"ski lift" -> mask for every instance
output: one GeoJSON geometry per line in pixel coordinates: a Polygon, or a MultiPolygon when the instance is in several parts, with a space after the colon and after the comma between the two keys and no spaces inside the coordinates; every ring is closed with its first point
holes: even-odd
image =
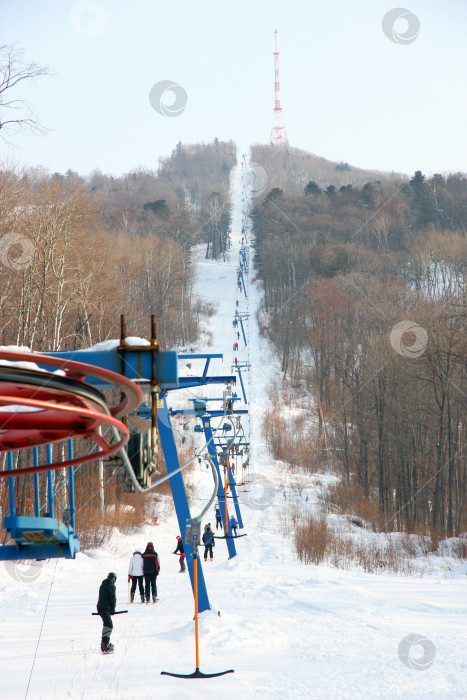
{"type": "Polygon", "coordinates": [[[146,401],[140,404],[140,405],[136,410],[136,416],[143,419],[151,419],[151,411],[146,401]]]}

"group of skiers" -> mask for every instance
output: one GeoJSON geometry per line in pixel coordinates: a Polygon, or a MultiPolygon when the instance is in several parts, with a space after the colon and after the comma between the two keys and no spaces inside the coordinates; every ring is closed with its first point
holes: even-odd
{"type": "Polygon", "coordinates": [[[155,550],[152,542],[148,542],[145,550],[142,555],[138,549],[134,552],[129,564],[128,577],[129,583],[131,580],[130,602],[133,603],[137,585],[138,586],[142,604],[143,602],[149,603],[152,592],[152,602],[157,602],[157,577],[160,571],[160,562],[158,554],[155,550]]]}
{"type": "MultiPolygon", "coordinates": [[[[134,552],[130,560],[128,572],[128,581],[131,582],[130,600],[132,604],[138,586],[142,603],[149,603],[152,595],[152,601],[157,603],[157,587],[156,583],[160,570],[160,560],[152,542],[148,542],[146,548],[142,554],[138,549],[134,552]]],[[[112,616],[115,612],[116,602],[116,584],[117,576],[114,572],[110,572],[100,585],[97,606],[97,611],[103,622],[101,649],[102,653],[112,653],[115,647],[109,640],[113,629],[112,616]]],[[[213,560],[214,534],[209,523],[205,526],[202,538],[204,547],[204,561],[213,560]]],[[[172,554],[179,554],[180,573],[186,572],[186,557],[182,538],[178,534],[176,548],[172,554]]],[[[222,517],[218,504],[215,509],[216,521],[216,530],[220,525],[222,529],[222,517]]],[[[237,536],[237,521],[233,515],[230,520],[230,527],[237,536]]]]}

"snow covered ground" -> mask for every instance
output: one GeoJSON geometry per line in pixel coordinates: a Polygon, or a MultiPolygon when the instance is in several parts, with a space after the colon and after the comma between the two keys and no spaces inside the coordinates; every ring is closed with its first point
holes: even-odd
{"type": "MultiPolygon", "coordinates": [[[[58,560],[23,565],[14,570],[11,565],[0,565],[0,699],[124,698],[193,699],[243,698],[339,698],[466,698],[467,666],[464,629],[467,612],[466,564],[434,569],[422,576],[374,575],[301,564],[296,559],[292,543],[281,535],[280,514],[288,502],[287,481],[266,452],[260,431],[261,417],[267,407],[266,384],[275,364],[266,342],[259,338],[254,316],[261,294],[250,280],[247,300],[236,289],[236,272],[241,235],[242,207],[241,166],[233,173],[234,193],[233,247],[225,262],[206,261],[199,249],[197,293],[216,303],[217,312],[209,321],[214,345],[204,351],[224,353],[224,363],[212,363],[211,373],[229,374],[234,354],[252,363],[251,382],[246,381],[251,411],[252,465],[267,493],[253,489],[241,509],[248,536],[237,540],[238,557],[228,560],[224,541],[216,542],[214,561],[202,565],[213,610],[200,615],[200,669],[207,674],[232,669],[235,673],[204,680],[186,680],[161,675],[161,671],[191,673],[195,667],[193,600],[187,574],[178,574],[178,558],[172,555],[178,532],[174,510],[156,527],[145,526],[136,536],[114,535],[108,550],[78,555],[76,561],[58,560]],[[158,584],[160,602],[155,605],[127,604],[127,565],[133,550],[152,540],[162,560],[158,584]],[[114,655],[100,655],[101,620],[90,615],[95,609],[99,584],[111,569],[117,573],[117,607],[130,612],[114,619],[114,655]],[[240,299],[240,311],[249,311],[249,346],[233,354],[235,300],[240,299]],[[416,634],[424,646],[412,644],[416,634]],[[259,507],[274,496],[268,508],[259,507]]],[[[200,476],[191,514],[211,491],[205,475],[200,476]]],[[[191,395],[219,395],[219,388],[191,395]]],[[[180,406],[184,399],[174,391],[173,402],[180,406]]]]}

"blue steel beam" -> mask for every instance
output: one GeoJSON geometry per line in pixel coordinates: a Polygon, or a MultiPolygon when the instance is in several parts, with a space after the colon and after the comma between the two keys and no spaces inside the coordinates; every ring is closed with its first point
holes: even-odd
{"type": "MultiPolygon", "coordinates": [[[[52,519],[54,516],[53,491],[53,484],[54,476],[51,470],[47,472],[47,513],[52,519]]],[[[46,455],[47,463],[50,464],[52,463],[52,445],[48,444],[46,447],[46,455]]]]}
{"type": "Polygon", "coordinates": [[[243,382],[241,371],[241,368],[237,366],[237,370],[240,381],[241,386],[244,400],[245,404],[248,404],[248,401],[246,395],[245,388],[243,382]]]}
{"type": "MultiPolygon", "coordinates": [[[[16,512],[15,509],[15,498],[14,481],[14,477],[8,477],[9,489],[9,508],[10,516],[14,516],[16,512]]],[[[7,456],[8,470],[13,471],[13,456],[11,452],[7,452],[7,456]]]]}
{"type": "MultiPolygon", "coordinates": [[[[235,383],[237,378],[230,376],[207,377],[207,372],[210,360],[214,358],[222,358],[223,354],[207,354],[179,355],[174,351],[153,351],[150,346],[142,346],[138,348],[129,345],[121,354],[118,350],[101,351],[87,350],[81,350],[70,352],[47,352],[41,354],[81,362],[100,368],[109,370],[125,376],[130,379],[151,380],[153,354],[155,354],[155,374],[162,390],[169,390],[191,388],[216,383],[235,383]],[[178,377],[178,359],[205,359],[206,363],[202,375],[194,377],[178,377]]],[[[101,390],[109,389],[110,385],[104,381],[97,378],[87,377],[86,381],[101,390]]]]}
{"type": "Polygon", "coordinates": [[[203,375],[198,377],[179,377],[179,385],[177,388],[181,389],[202,386],[206,385],[223,383],[236,384],[236,377],[232,375],[224,376],[220,376],[208,377],[203,375]]]}
{"type": "MultiPolygon", "coordinates": [[[[182,473],[180,472],[169,479],[181,536],[183,542],[192,588],[194,593],[194,580],[193,549],[192,545],[185,542],[185,530],[187,521],[191,516],[183,481],[182,473]]],[[[163,406],[158,409],[157,414],[159,434],[168,474],[170,474],[180,467],[169,413],[165,396],[163,396],[163,406]]],[[[198,557],[198,567],[197,571],[198,583],[198,606],[200,612],[210,609],[210,605],[200,559],[198,557]]]]}
{"type": "Polygon", "coordinates": [[[17,560],[42,560],[54,558],[60,558],[75,559],[76,553],[80,551],[79,542],[76,537],[71,544],[61,542],[57,543],[37,544],[26,544],[19,547],[15,545],[4,545],[0,547],[0,561],[17,560]]]}
{"type": "MultiPolygon", "coordinates": [[[[162,390],[179,388],[178,373],[178,360],[176,351],[156,351],[149,346],[143,346],[136,348],[132,346],[128,346],[121,352],[114,350],[105,351],[81,350],[70,352],[46,352],[41,354],[85,363],[99,368],[106,369],[125,376],[130,379],[151,379],[153,358],[155,355],[155,375],[160,384],[162,390]]],[[[86,381],[101,390],[108,389],[109,384],[100,379],[88,377],[86,381]]],[[[34,361],[33,354],[30,361],[34,361]]]]}
{"type": "Polygon", "coordinates": [[[230,467],[230,457],[229,462],[228,477],[230,490],[233,498],[234,507],[235,507],[237,521],[240,529],[243,529],[244,526],[238,499],[235,482],[234,476],[230,467]]]}
{"type": "MultiPolygon", "coordinates": [[[[235,409],[231,411],[206,411],[201,415],[208,415],[212,418],[226,416],[241,414],[248,414],[248,409],[235,409]]],[[[170,409],[170,415],[174,416],[177,415],[182,415],[197,416],[201,417],[199,413],[193,409],[170,409]]]]}
{"type": "Polygon", "coordinates": [[[207,378],[207,373],[211,359],[215,359],[218,358],[223,359],[223,354],[214,354],[208,353],[210,354],[186,354],[178,355],[179,359],[205,359],[206,361],[202,376],[203,378],[207,378]]]}
{"type": "MultiPolygon", "coordinates": [[[[69,489],[69,499],[70,521],[70,526],[75,532],[75,511],[74,488],[74,472],[73,467],[68,467],[69,489]]],[[[68,458],[71,459],[73,458],[73,446],[72,439],[68,439],[68,458]]]]}
{"type": "MultiPolygon", "coordinates": [[[[40,513],[39,487],[39,475],[36,471],[33,476],[34,476],[34,513],[37,518],[40,513]]],[[[33,447],[33,465],[38,467],[39,463],[38,452],[38,447],[33,447]]]]}

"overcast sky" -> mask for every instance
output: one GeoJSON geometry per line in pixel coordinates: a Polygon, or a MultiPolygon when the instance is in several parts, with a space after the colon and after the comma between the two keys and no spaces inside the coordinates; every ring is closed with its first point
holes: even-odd
{"type": "MultiPolygon", "coordinates": [[[[14,137],[15,148],[0,143],[0,159],[13,158],[20,166],[44,165],[52,172],[70,169],[86,175],[96,168],[118,175],[138,167],[156,169],[159,157],[169,155],[178,141],[189,143],[233,139],[244,149],[250,143],[269,143],[274,114],[274,28],[279,32],[282,107],[291,144],[321,156],[365,168],[412,173],[419,168],[425,173],[467,171],[467,1],[411,0],[402,9],[400,19],[383,18],[398,5],[389,0],[329,0],[256,0],[216,1],[98,0],[94,2],[67,0],[0,0],[0,43],[16,43],[25,50],[27,58],[49,66],[55,76],[42,78],[28,88],[27,97],[50,132],[42,137],[25,134],[14,137]],[[180,108],[177,117],[160,114],[150,105],[149,92],[163,80],[180,85],[173,108],[180,108]]],[[[160,110],[174,103],[174,92],[163,93],[160,110]]]]}

